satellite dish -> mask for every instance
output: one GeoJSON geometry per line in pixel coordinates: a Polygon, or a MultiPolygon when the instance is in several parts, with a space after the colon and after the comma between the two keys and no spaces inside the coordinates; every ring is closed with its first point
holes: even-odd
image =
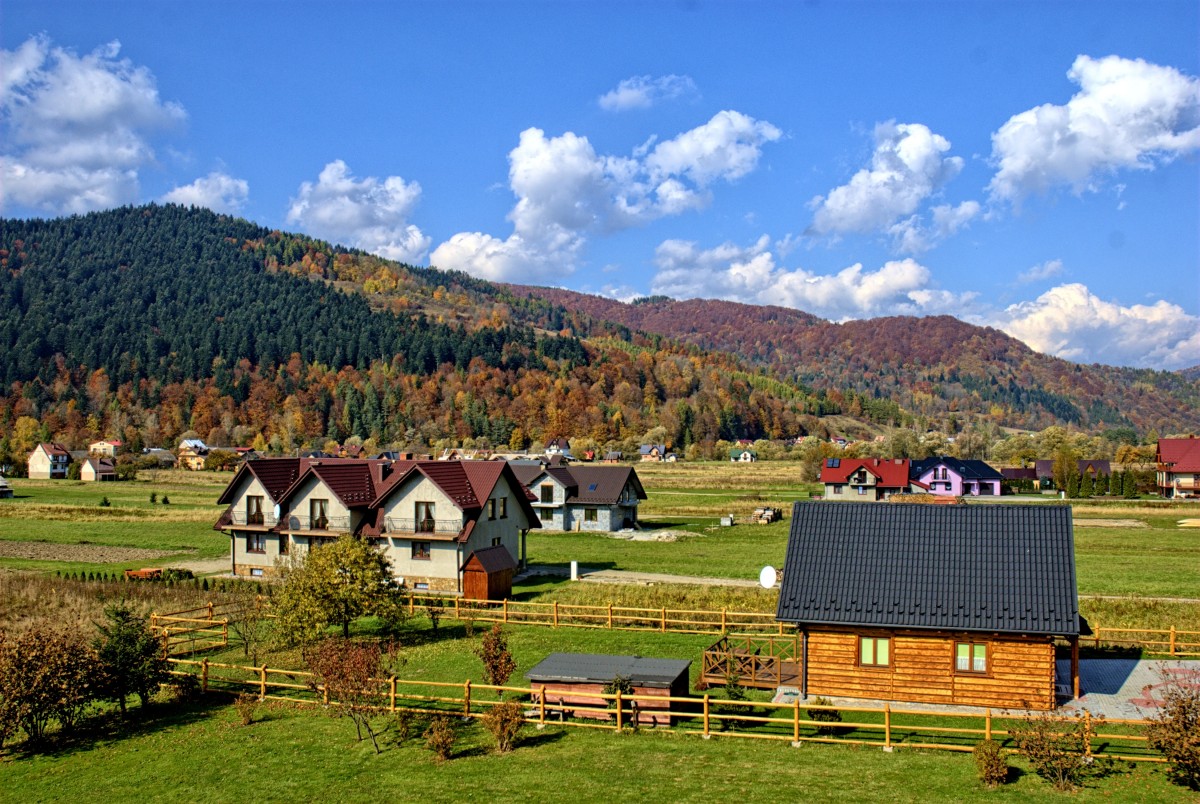
{"type": "Polygon", "coordinates": [[[759,584],[765,589],[771,589],[776,585],[778,578],[778,573],[774,567],[767,565],[762,568],[759,575],[759,584]]]}
{"type": "Polygon", "coordinates": [[[281,507],[279,504],[275,504],[273,511],[274,517],[277,522],[279,521],[281,513],[281,507]]]}

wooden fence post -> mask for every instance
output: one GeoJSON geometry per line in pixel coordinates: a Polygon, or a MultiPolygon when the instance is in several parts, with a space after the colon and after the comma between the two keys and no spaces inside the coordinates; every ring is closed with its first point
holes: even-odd
{"type": "Polygon", "coordinates": [[[1084,730],[1084,758],[1090,758],[1092,754],[1091,737],[1091,719],[1090,710],[1083,710],[1084,730]]]}
{"type": "Polygon", "coordinates": [[[660,631],[665,633],[666,629],[666,608],[662,607],[661,611],[660,620],[660,631]]]}
{"type": "Polygon", "coordinates": [[[508,622],[508,600],[506,597],[503,602],[503,621],[506,625],[508,622]]]}
{"type": "Polygon", "coordinates": [[[1176,629],[1173,624],[1170,629],[1170,655],[1175,657],[1176,649],[1176,629]]]}
{"type": "Polygon", "coordinates": [[[703,699],[703,737],[707,740],[710,736],[710,695],[706,692],[703,699]]]}
{"type": "Polygon", "coordinates": [[[396,710],[396,678],[394,674],[390,676],[389,683],[389,711],[394,714],[396,710]]]}
{"type": "Polygon", "coordinates": [[[990,707],[985,710],[985,740],[990,741],[992,738],[992,712],[990,707]]]}
{"type": "Polygon", "coordinates": [[[201,665],[201,693],[208,693],[209,669],[209,659],[203,658],[201,665]]]}
{"type": "Polygon", "coordinates": [[[728,629],[728,624],[727,609],[723,607],[721,614],[721,634],[727,633],[728,629]]]}
{"type": "Polygon", "coordinates": [[[622,694],[620,689],[615,690],[616,720],[616,731],[619,732],[622,730],[622,694]]]}
{"type": "Polygon", "coordinates": [[[612,612],[613,608],[611,601],[609,601],[607,609],[607,626],[609,630],[613,630],[613,616],[612,612]]]}
{"type": "Polygon", "coordinates": [[[558,605],[557,599],[553,603],[553,626],[557,628],[559,624],[558,605]]]}
{"type": "Polygon", "coordinates": [[[415,611],[414,594],[410,593],[408,597],[408,612],[411,617],[415,611]]]}
{"type": "Polygon", "coordinates": [[[885,703],[885,708],[884,712],[885,716],[885,743],[884,750],[889,752],[892,750],[891,739],[891,712],[890,703],[885,703]]]}
{"type": "Polygon", "coordinates": [[[260,701],[265,700],[267,685],[267,665],[265,664],[260,667],[260,701]]]}
{"type": "Polygon", "coordinates": [[[794,699],[793,706],[793,742],[798,744],[800,739],[800,702],[799,697],[794,699]]]}
{"type": "Polygon", "coordinates": [[[464,682],[464,717],[469,717],[471,705],[471,682],[469,679],[464,682]]]}
{"type": "Polygon", "coordinates": [[[545,723],[546,699],[546,687],[543,683],[540,688],[539,701],[539,728],[544,727],[545,723]]]}
{"type": "Polygon", "coordinates": [[[456,620],[461,620],[459,608],[459,598],[455,596],[454,601],[454,616],[456,620]]]}
{"type": "Polygon", "coordinates": [[[228,619],[222,621],[222,646],[227,648],[228,644],[228,619]]]}
{"type": "Polygon", "coordinates": [[[322,684],[323,702],[325,706],[329,706],[329,692],[327,684],[322,684]]]}
{"type": "Polygon", "coordinates": [[[211,621],[214,619],[214,607],[212,601],[207,602],[207,608],[208,614],[207,619],[211,621]]]}

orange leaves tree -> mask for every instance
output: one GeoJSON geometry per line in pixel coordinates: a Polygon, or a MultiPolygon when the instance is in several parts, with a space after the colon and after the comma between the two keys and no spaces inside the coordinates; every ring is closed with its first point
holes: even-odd
{"type": "Polygon", "coordinates": [[[338,717],[349,717],[355,725],[359,743],[366,736],[370,738],[377,754],[381,751],[378,739],[380,731],[373,720],[388,709],[388,686],[381,677],[386,671],[385,667],[395,655],[391,649],[385,650],[376,642],[356,642],[344,638],[330,637],[305,649],[303,655],[306,663],[315,676],[309,683],[313,690],[327,697],[331,715],[338,717]]]}

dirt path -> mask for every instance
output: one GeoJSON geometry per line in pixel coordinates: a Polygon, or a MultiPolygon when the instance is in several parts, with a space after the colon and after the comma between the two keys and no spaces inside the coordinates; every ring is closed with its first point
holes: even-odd
{"type": "MultiPolygon", "coordinates": [[[[709,586],[747,587],[759,587],[758,581],[753,579],[719,578],[617,570],[593,570],[580,566],[578,572],[580,581],[596,583],[649,585],[658,584],[687,584],[709,586]]],[[[545,565],[530,565],[526,570],[517,576],[514,580],[540,576],[559,577],[569,577],[569,568],[545,565]]]]}

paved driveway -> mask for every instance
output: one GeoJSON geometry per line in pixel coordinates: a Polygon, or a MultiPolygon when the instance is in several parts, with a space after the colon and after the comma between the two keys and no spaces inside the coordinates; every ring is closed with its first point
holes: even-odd
{"type": "MultiPolygon", "coordinates": [[[[1115,659],[1081,659],[1080,666],[1081,698],[1063,704],[1062,711],[1086,710],[1096,715],[1103,715],[1110,719],[1140,719],[1156,714],[1160,704],[1162,687],[1171,681],[1200,688],[1200,660],[1145,660],[1115,659]]],[[[1070,660],[1060,660],[1057,664],[1058,677],[1063,680],[1070,677],[1070,660]]]]}

